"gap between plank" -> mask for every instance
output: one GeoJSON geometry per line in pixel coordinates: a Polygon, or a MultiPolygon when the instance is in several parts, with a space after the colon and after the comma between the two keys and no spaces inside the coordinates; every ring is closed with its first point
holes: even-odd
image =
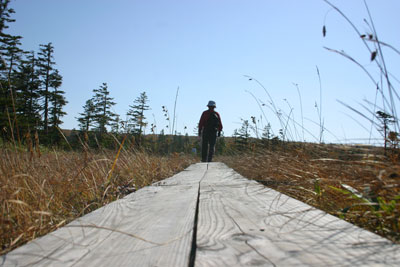
{"type": "Polygon", "coordinates": [[[193,228],[193,233],[192,240],[191,249],[189,257],[189,262],[188,267],[194,267],[195,265],[196,254],[197,248],[197,233],[198,217],[199,211],[200,195],[201,183],[205,176],[206,176],[208,169],[208,162],[207,164],[207,168],[202,178],[200,179],[199,183],[197,199],[196,206],[194,221],[193,228]]]}

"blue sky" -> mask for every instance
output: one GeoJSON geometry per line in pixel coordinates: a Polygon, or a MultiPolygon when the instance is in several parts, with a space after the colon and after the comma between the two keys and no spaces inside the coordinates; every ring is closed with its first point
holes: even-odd
{"type": "MultiPolygon", "coordinates": [[[[107,82],[111,95],[117,103],[114,110],[123,118],[135,98],[144,90],[149,97],[151,109],[146,115],[149,123],[156,123],[158,132],[169,124],[163,117],[162,106],[167,106],[172,117],[176,88],[180,88],[177,106],[177,131],[192,134],[208,101],[214,100],[221,115],[226,136],[231,136],[234,130],[240,127],[242,119],[250,120],[251,116],[258,117],[260,127],[269,121],[275,134],[282,128],[270,106],[268,96],[255,81],[249,81],[244,75],[252,76],[264,85],[273,99],[277,109],[287,116],[283,121],[293,139],[302,139],[301,123],[311,134],[305,133],[306,141],[317,141],[319,134],[317,106],[321,107],[325,125],[324,142],[365,142],[370,133],[358,124],[370,129],[370,125],[359,116],[336,101],[340,100],[356,107],[366,99],[373,102],[375,98],[375,87],[359,67],[342,56],[325,50],[324,46],[344,51],[356,59],[377,77],[379,73],[360,39],[346,21],[321,0],[300,1],[296,0],[195,0],[114,0],[14,0],[11,4],[16,22],[11,24],[9,32],[23,36],[23,49],[37,51],[40,44],[52,42],[55,48],[55,60],[63,79],[62,89],[66,92],[68,103],[62,128],[78,128],[76,118],[87,100],[92,96],[92,90],[107,82]],[[322,87],[322,102],[320,106],[320,89],[316,66],[320,72],[322,87]],[[302,102],[303,116],[302,120],[299,96],[294,83],[299,85],[302,102]],[[249,92],[266,105],[262,107],[265,117],[253,97],[249,92]],[[323,39],[322,30],[325,21],[327,36],[323,39]]],[[[369,5],[380,39],[400,49],[399,18],[400,1],[394,0],[374,1],[368,0],[369,5]]],[[[363,33],[369,32],[368,27],[363,21],[367,14],[362,0],[344,1],[332,0],[354,23],[363,33]]],[[[388,49],[384,49],[386,63],[394,76],[400,69],[399,55],[388,49]]],[[[380,137],[375,130],[372,137],[380,137]]]]}

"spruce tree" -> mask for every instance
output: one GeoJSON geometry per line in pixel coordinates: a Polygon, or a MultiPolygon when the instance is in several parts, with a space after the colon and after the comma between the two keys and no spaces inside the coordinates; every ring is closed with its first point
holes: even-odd
{"type": "Polygon", "coordinates": [[[11,14],[15,13],[15,11],[13,9],[9,8],[8,7],[10,0],[0,0],[0,33],[3,33],[4,29],[7,29],[8,27],[7,23],[13,22],[16,20],[12,19],[11,18],[11,14]]]}
{"type": "Polygon", "coordinates": [[[386,156],[388,139],[388,134],[390,131],[389,125],[392,124],[396,123],[396,121],[395,117],[383,111],[379,110],[380,111],[377,111],[375,116],[379,121],[381,124],[382,125],[377,125],[379,131],[383,132],[384,149],[384,153],[386,156]]]}
{"type": "Polygon", "coordinates": [[[2,59],[0,62],[0,67],[2,74],[2,79],[8,80],[9,73],[15,65],[16,60],[19,54],[20,55],[22,51],[19,47],[21,44],[20,40],[23,37],[19,36],[13,36],[4,32],[5,29],[9,28],[8,23],[16,21],[13,19],[11,19],[11,14],[15,13],[13,9],[8,8],[9,0],[0,0],[0,51],[2,59]]]}
{"type": "Polygon", "coordinates": [[[121,122],[120,117],[118,114],[115,114],[115,118],[111,125],[111,129],[112,133],[118,134],[120,131],[121,122]]]}
{"type": "Polygon", "coordinates": [[[55,63],[53,53],[54,55],[54,48],[51,42],[45,45],[41,44],[39,52],[39,62],[38,62],[40,69],[41,83],[42,81],[41,95],[43,99],[43,128],[46,133],[48,133],[49,123],[49,111],[50,91],[50,87],[52,83],[51,79],[52,77],[51,75],[54,71],[54,67],[55,63]]]}
{"type": "Polygon", "coordinates": [[[77,118],[78,122],[79,122],[79,126],[82,131],[89,131],[91,126],[93,126],[93,124],[95,121],[95,113],[96,115],[95,107],[93,101],[93,99],[88,99],[83,107],[84,110],[83,113],[79,113],[80,117],[77,118]]]}
{"type": "Polygon", "coordinates": [[[0,62],[0,127],[3,139],[10,133],[12,140],[15,140],[14,132],[16,131],[19,140],[20,140],[16,116],[16,100],[15,89],[12,85],[10,76],[14,71],[22,52],[19,48],[21,36],[13,36],[5,33],[5,29],[9,28],[8,23],[16,21],[10,17],[14,12],[14,10],[8,7],[10,0],[0,0],[0,55],[2,60],[0,62]]]}
{"type": "Polygon", "coordinates": [[[116,114],[111,111],[112,107],[116,104],[113,100],[109,95],[110,93],[108,89],[107,83],[104,83],[97,89],[92,90],[95,94],[93,100],[94,105],[95,109],[95,118],[97,129],[100,133],[106,133],[107,129],[106,127],[111,125],[115,119],[116,114]]]}
{"type": "Polygon", "coordinates": [[[37,59],[33,50],[27,56],[27,65],[28,69],[27,70],[29,79],[27,89],[28,110],[28,114],[34,123],[35,127],[39,127],[40,117],[40,107],[39,103],[40,97],[40,85],[39,72],[37,69],[37,59]]]}
{"type": "Polygon", "coordinates": [[[49,125],[53,130],[53,132],[58,128],[61,123],[62,125],[61,117],[63,117],[67,113],[63,111],[63,107],[67,104],[67,102],[64,96],[65,92],[59,89],[62,83],[62,77],[59,73],[57,69],[54,72],[50,74],[50,87],[54,89],[54,90],[50,92],[49,97],[49,101],[51,105],[49,109],[50,117],[49,125]]]}
{"type": "Polygon", "coordinates": [[[20,36],[16,36],[4,35],[0,37],[1,43],[0,49],[1,51],[1,56],[3,60],[1,62],[1,79],[7,81],[11,82],[11,75],[15,72],[18,65],[21,61],[24,51],[18,47],[21,45],[21,41],[22,37],[20,36]]]}
{"type": "Polygon", "coordinates": [[[11,127],[13,128],[12,131],[15,132],[19,142],[20,142],[20,131],[19,122],[17,116],[17,98],[15,82],[14,77],[16,73],[16,66],[20,63],[23,50],[18,47],[21,45],[20,40],[23,37],[17,36],[4,35],[2,37],[1,56],[2,60],[1,73],[2,86],[6,94],[7,107],[12,107],[8,109],[8,113],[11,119],[12,123],[11,127]]]}
{"type": "Polygon", "coordinates": [[[148,102],[148,98],[146,94],[146,92],[142,92],[139,97],[138,97],[134,100],[133,105],[129,106],[130,108],[128,112],[127,111],[128,121],[128,128],[132,131],[130,132],[138,136],[138,143],[142,142],[141,141],[141,137],[143,133],[143,128],[148,124],[145,122],[146,116],[145,118],[144,112],[150,109],[149,105],[147,104],[148,102]]]}
{"type": "Polygon", "coordinates": [[[26,60],[21,61],[18,67],[18,70],[13,77],[13,81],[15,85],[16,91],[16,106],[18,117],[19,125],[22,131],[24,132],[36,130],[38,125],[40,124],[40,109],[39,100],[40,96],[39,91],[39,82],[40,84],[38,73],[36,69],[36,61],[35,56],[33,51],[27,55],[26,60]]]}
{"type": "Polygon", "coordinates": [[[269,123],[264,127],[263,131],[262,136],[261,140],[262,138],[262,143],[267,146],[269,145],[272,138],[273,137],[270,123],[269,123]]]}
{"type": "Polygon", "coordinates": [[[237,128],[234,132],[235,142],[239,149],[244,149],[247,147],[250,135],[249,127],[249,123],[248,120],[243,120],[243,122],[241,127],[238,131],[237,128]]]}

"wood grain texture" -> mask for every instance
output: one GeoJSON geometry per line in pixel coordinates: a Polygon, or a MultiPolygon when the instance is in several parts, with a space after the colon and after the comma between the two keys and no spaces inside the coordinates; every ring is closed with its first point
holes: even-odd
{"type": "Polygon", "coordinates": [[[206,170],[206,164],[197,164],[170,178],[140,190],[78,219],[54,232],[33,241],[1,257],[0,266],[122,266],[187,266],[191,247],[194,216],[198,195],[199,182],[206,170]]]}
{"type": "Polygon", "coordinates": [[[78,219],[54,232],[33,241],[1,257],[0,266],[178,266],[188,266],[191,248],[198,195],[199,197],[195,266],[396,266],[400,261],[400,247],[387,240],[255,182],[244,178],[222,163],[200,164],[190,166],[184,171],[170,178],[140,190],[78,219]]]}
{"type": "Polygon", "coordinates": [[[219,163],[209,164],[208,170],[200,186],[200,198],[197,240],[196,266],[345,266],[398,266],[400,262],[400,247],[385,239],[280,193],[255,182],[247,180],[223,164],[219,163]]]}

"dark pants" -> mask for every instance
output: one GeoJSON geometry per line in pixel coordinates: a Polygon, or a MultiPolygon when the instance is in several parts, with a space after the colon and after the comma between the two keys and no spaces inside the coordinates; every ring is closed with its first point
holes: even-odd
{"type": "Polygon", "coordinates": [[[215,150],[215,146],[217,137],[217,133],[215,132],[203,132],[202,137],[202,162],[211,162],[215,150]]]}

